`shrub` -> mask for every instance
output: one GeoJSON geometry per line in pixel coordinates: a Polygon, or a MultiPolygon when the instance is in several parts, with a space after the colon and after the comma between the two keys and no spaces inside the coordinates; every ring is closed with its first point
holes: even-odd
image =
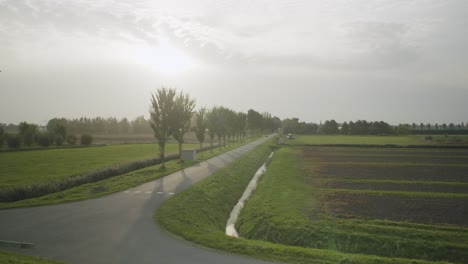
{"type": "Polygon", "coordinates": [[[67,143],[71,145],[75,145],[77,142],[77,137],[74,135],[69,135],[67,138],[67,143]]]}
{"type": "Polygon", "coordinates": [[[43,147],[49,147],[51,144],[50,135],[47,133],[41,133],[40,135],[39,133],[38,140],[38,144],[43,147]]]}
{"type": "Polygon", "coordinates": [[[80,144],[83,145],[89,145],[91,144],[93,139],[91,135],[87,134],[83,134],[80,139],[80,144]]]}
{"type": "Polygon", "coordinates": [[[17,134],[14,135],[10,134],[6,134],[6,141],[9,148],[19,148],[21,145],[21,139],[19,135],[17,134]]]}
{"type": "Polygon", "coordinates": [[[57,135],[54,137],[54,141],[57,146],[62,146],[64,141],[64,139],[62,135],[57,135]]]}

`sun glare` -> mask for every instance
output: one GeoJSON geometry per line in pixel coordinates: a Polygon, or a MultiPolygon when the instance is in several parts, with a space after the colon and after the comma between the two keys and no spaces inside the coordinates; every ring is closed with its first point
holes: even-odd
{"type": "Polygon", "coordinates": [[[158,47],[155,48],[151,47],[139,48],[138,55],[138,59],[156,70],[157,72],[168,75],[173,75],[178,74],[184,72],[188,70],[192,67],[193,63],[190,57],[180,50],[176,48],[171,45],[168,39],[161,39],[158,47]]]}

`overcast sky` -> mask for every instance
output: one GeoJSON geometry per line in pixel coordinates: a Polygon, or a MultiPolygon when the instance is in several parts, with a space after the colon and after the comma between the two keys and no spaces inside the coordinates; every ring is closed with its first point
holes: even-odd
{"type": "Polygon", "coordinates": [[[212,0],[148,0],[0,0],[0,123],[27,121],[40,124],[53,117],[109,116],[134,118],[139,115],[148,116],[151,93],[163,86],[174,87],[196,97],[198,106],[222,105],[242,112],[251,108],[284,118],[295,117],[308,122],[318,122],[333,118],[339,122],[359,119],[388,121],[393,124],[418,122],[468,122],[468,1],[433,0],[303,0],[212,0]]]}

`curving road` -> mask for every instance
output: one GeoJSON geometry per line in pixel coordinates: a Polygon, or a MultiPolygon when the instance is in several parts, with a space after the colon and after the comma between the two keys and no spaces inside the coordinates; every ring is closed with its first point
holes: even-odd
{"type": "Polygon", "coordinates": [[[32,249],[16,250],[24,254],[37,255],[53,259],[74,263],[198,263],[202,264],[213,263],[239,264],[248,263],[267,263],[252,258],[226,254],[216,251],[203,248],[173,237],[159,227],[154,224],[153,216],[155,208],[159,207],[162,202],[174,194],[183,190],[203,179],[266,140],[268,138],[262,138],[252,143],[218,156],[194,166],[159,179],[119,193],[96,199],[53,206],[4,210],[0,210],[0,240],[31,242],[36,246],[32,249]]]}

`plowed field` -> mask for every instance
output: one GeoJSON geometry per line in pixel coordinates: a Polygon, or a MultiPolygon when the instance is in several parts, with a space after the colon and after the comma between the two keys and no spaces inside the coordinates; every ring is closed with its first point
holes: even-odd
{"type": "Polygon", "coordinates": [[[311,211],[311,218],[319,212],[341,217],[353,217],[384,220],[403,221],[426,224],[444,224],[468,226],[468,151],[462,150],[446,150],[378,149],[328,148],[312,147],[304,147],[302,151],[309,184],[320,193],[321,206],[311,211]]]}

